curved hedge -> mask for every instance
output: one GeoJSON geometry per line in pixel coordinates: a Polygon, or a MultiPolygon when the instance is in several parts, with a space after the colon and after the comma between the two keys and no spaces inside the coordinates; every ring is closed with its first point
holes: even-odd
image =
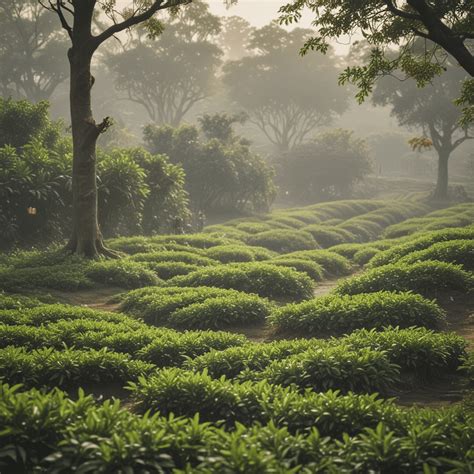
{"type": "Polygon", "coordinates": [[[325,391],[331,389],[336,389],[342,392],[366,393],[383,391],[394,385],[399,379],[399,370],[398,366],[390,362],[384,353],[365,348],[354,351],[344,345],[332,347],[311,349],[282,360],[272,362],[261,372],[246,372],[242,377],[254,380],[265,380],[270,383],[285,386],[294,385],[301,389],[310,388],[316,391],[325,391]]]}
{"type": "Polygon", "coordinates": [[[66,349],[59,351],[52,349],[40,349],[29,352],[23,348],[13,347],[8,347],[0,350],[0,379],[7,383],[14,384],[20,383],[26,386],[57,387],[69,388],[76,387],[86,384],[114,382],[124,384],[128,381],[136,379],[141,375],[149,374],[155,369],[154,365],[142,361],[132,360],[128,355],[111,352],[105,349],[99,350],[84,350],[66,349]]]}
{"type": "Polygon", "coordinates": [[[184,329],[222,329],[228,327],[235,327],[245,325],[253,324],[264,321],[270,312],[269,305],[266,301],[255,295],[241,293],[239,294],[210,298],[202,302],[191,304],[183,308],[177,310],[170,314],[166,322],[168,326],[184,329]]]}
{"type": "Polygon", "coordinates": [[[201,268],[201,265],[196,265],[180,262],[169,261],[167,262],[161,262],[156,263],[150,262],[143,262],[146,266],[148,268],[154,272],[160,279],[164,280],[168,280],[176,276],[186,275],[201,268]]]}
{"type": "Polygon", "coordinates": [[[273,265],[287,267],[292,268],[299,272],[305,273],[313,280],[317,282],[323,280],[324,276],[324,271],[322,266],[309,260],[294,258],[279,258],[267,262],[273,265]]]}
{"type": "Polygon", "coordinates": [[[466,270],[474,271],[474,240],[453,240],[446,242],[438,242],[423,250],[419,250],[411,253],[399,260],[400,263],[405,263],[410,264],[421,261],[432,260],[447,262],[461,265],[466,270]]]}
{"type": "Polygon", "coordinates": [[[91,265],[86,271],[86,276],[92,280],[100,283],[127,288],[137,288],[145,286],[151,286],[159,284],[161,281],[152,270],[145,265],[137,262],[121,259],[123,260],[115,260],[96,262],[91,265]]]}
{"type": "Polygon", "coordinates": [[[247,244],[266,248],[279,253],[287,253],[300,250],[309,250],[318,248],[317,242],[314,239],[310,233],[299,230],[273,230],[251,235],[246,240],[247,244]]]}
{"type": "Polygon", "coordinates": [[[349,274],[352,270],[352,267],[348,259],[340,255],[327,250],[314,250],[310,251],[303,251],[293,252],[277,258],[280,259],[298,259],[309,260],[321,266],[322,266],[327,276],[340,276],[349,274]]]}
{"type": "Polygon", "coordinates": [[[207,252],[207,255],[213,259],[219,261],[220,263],[243,262],[250,262],[255,260],[254,254],[249,246],[242,245],[229,245],[225,246],[218,246],[210,248],[207,252]]]}
{"type": "Polygon", "coordinates": [[[335,227],[332,227],[319,224],[314,224],[304,228],[305,231],[310,233],[314,238],[321,248],[327,248],[339,244],[356,241],[356,237],[349,232],[335,227]]]}
{"type": "Polygon", "coordinates": [[[466,228],[457,228],[428,233],[420,237],[410,239],[409,241],[396,245],[383,251],[371,260],[369,266],[374,268],[391,263],[395,263],[403,257],[413,252],[426,249],[435,243],[456,240],[470,240],[474,239],[474,227],[466,228]]]}
{"type": "Polygon", "coordinates": [[[350,296],[328,295],[301,303],[288,305],[274,312],[270,317],[270,323],[280,331],[293,332],[299,334],[316,336],[322,334],[341,334],[362,328],[373,328],[380,329],[390,326],[397,326],[403,328],[418,326],[433,328],[439,327],[445,320],[444,312],[433,302],[427,300],[419,295],[410,293],[393,293],[383,291],[374,293],[350,296]]]}
{"type": "MultiPolygon", "coordinates": [[[[230,307],[234,305],[240,296],[242,298],[255,296],[233,290],[209,287],[185,288],[172,287],[168,288],[157,288],[150,288],[150,291],[133,291],[124,296],[121,305],[121,310],[128,314],[141,318],[148,324],[160,326],[169,324],[173,325],[173,316],[175,312],[192,305],[203,303],[208,300],[218,298],[228,299],[230,307]]],[[[215,318],[219,317],[216,313],[215,318]]],[[[256,298],[263,302],[260,298],[256,298]]]]}
{"type": "Polygon", "coordinates": [[[175,262],[179,262],[199,266],[207,266],[216,264],[216,261],[203,255],[194,253],[196,252],[179,250],[177,251],[165,250],[163,251],[159,251],[144,253],[139,253],[132,256],[129,260],[140,262],[152,263],[175,262]]]}
{"type": "Polygon", "coordinates": [[[263,263],[245,263],[241,264],[235,264],[223,265],[202,269],[184,276],[174,278],[168,281],[170,286],[194,287],[201,286],[206,286],[230,289],[252,293],[262,296],[276,299],[281,298],[288,298],[299,300],[311,298],[313,290],[313,282],[307,275],[291,269],[263,263]]]}
{"type": "Polygon", "coordinates": [[[352,294],[377,292],[385,290],[390,291],[413,291],[426,296],[431,296],[443,291],[455,290],[462,292],[467,292],[471,290],[474,284],[473,276],[459,266],[439,261],[425,261],[409,265],[400,263],[387,265],[382,267],[369,270],[360,275],[349,278],[338,285],[334,292],[340,294],[352,294]]]}

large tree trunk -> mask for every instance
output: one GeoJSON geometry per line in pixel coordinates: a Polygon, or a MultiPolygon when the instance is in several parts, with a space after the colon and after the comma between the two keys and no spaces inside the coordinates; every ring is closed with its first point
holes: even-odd
{"type": "Polygon", "coordinates": [[[104,246],[98,222],[97,184],[96,177],[96,143],[100,133],[108,127],[108,118],[98,125],[94,121],[91,108],[91,89],[93,85],[93,78],[91,74],[91,61],[93,52],[73,47],[68,52],[70,67],[70,106],[73,146],[73,155],[72,192],[73,196],[72,217],[72,234],[67,247],[67,251],[89,258],[96,258],[100,255],[112,256],[113,252],[108,251],[104,246]]]}
{"type": "Polygon", "coordinates": [[[442,151],[438,151],[438,171],[437,182],[434,194],[434,198],[441,200],[448,200],[448,164],[450,153],[444,150],[440,150],[442,151]]]}

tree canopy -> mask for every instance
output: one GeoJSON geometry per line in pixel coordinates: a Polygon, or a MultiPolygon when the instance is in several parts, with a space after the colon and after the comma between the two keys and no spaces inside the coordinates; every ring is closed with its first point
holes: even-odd
{"type": "Polygon", "coordinates": [[[337,86],[337,78],[338,72],[335,57],[330,54],[307,61],[302,60],[296,53],[298,46],[311,33],[307,30],[297,29],[289,32],[273,23],[253,32],[248,48],[256,54],[247,56],[237,61],[231,61],[224,66],[224,83],[228,86],[230,97],[249,114],[249,120],[256,125],[279,150],[288,150],[299,144],[316,128],[329,122],[334,114],[343,112],[347,105],[347,91],[337,86]]]}

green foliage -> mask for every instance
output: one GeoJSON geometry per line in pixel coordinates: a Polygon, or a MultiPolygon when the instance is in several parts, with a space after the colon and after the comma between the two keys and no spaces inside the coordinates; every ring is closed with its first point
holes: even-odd
{"type": "Polygon", "coordinates": [[[5,267],[0,269],[0,287],[5,290],[10,291],[15,291],[19,289],[34,288],[47,288],[71,291],[93,287],[93,281],[86,276],[85,271],[87,267],[85,263],[64,263],[60,265],[41,266],[26,268],[5,267]]]}
{"type": "Polygon", "coordinates": [[[314,224],[303,229],[307,232],[311,233],[321,248],[327,248],[336,245],[348,242],[355,241],[356,237],[349,232],[345,232],[337,228],[327,227],[323,225],[318,224],[314,224]]]}
{"type": "Polygon", "coordinates": [[[261,372],[247,372],[243,374],[244,378],[268,380],[268,382],[280,385],[287,386],[294,384],[300,388],[311,388],[316,391],[324,391],[330,389],[336,389],[346,392],[356,392],[367,393],[375,391],[383,391],[392,386],[398,381],[399,372],[398,366],[390,362],[383,352],[362,348],[357,351],[353,351],[342,345],[341,346],[311,349],[279,361],[272,362],[261,372]]]}
{"type": "Polygon", "coordinates": [[[206,299],[204,302],[191,304],[183,308],[177,310],[169,317],[168,324],[174,327],[189,329],[222,329],[228,327],[234,327],[246,325],[251,325],[265,320],[269,313],[269,304],[256,295],[238,294],[236,295],[219,297],[206,299]]]}
{"type": "Polygon", "coordinates": [[[221,265],[202,269],[181,277],[175,277],[168,282],[170,286],[192,287],[207,286],[230,289],[252,293],[262,296],[276,299],[281,298],[288,298],[298,300],[311,298],[313,287],[313,283],[307,275],[289,268],[279,267],[265,263],[252,262],[248,263],[221,265]]]}
{"type": "Polygon", "coordinates": [[[155,263],[172,262],[179,262],[199,266],[203,266],[212,265],[216,263],[214,259],[201,255],[195,253],[191,247],[190,251],[184,250],[171,250],[155,251],[151,252],[134,254],[131,258],[131,260],[139,262],[155,263]]]}
{"type": "Polygon", "coordinates": [[[82,350],[66,349],[59,351],[47,348],[27,352],[24,348],[8,347],[0,350],[0,379],[10,384],[22,383],[26,386],[60,387],[67,388],[77,387],[85,384],[111,382],[122,383],[135,379],[141,375],[149,374],[154,368],[153,364],[131,360],[129,356],[111,352],[105,349],[97,351],[90,349],[86,351],[82,350]]]}
{"type": "Polygon", "coordinates": [[[270,320],[278,331],[291,332],[307,336],[348,333],[359,328],[372,328],[381,329],[391,326],[405,328],[416,326],[431,328],[439,327],[445,320],[444,312],[433,302],[428,301],[419,295],[408,293],[392,293],[384,291],[375,293],[350,296],[329,295],[298,304],[287,305],[272,314],[270,320]]]}
{"type": "Polygon", "coordinates": [[[144,130],[144,137],[149,149],[154,153],[167,154],[170,158],[172,163],[178,163],[182,165],[186,174],[186,187],[188,191],[194,208],[203,210],[207,213],[215,211],[242,211],[246,210],[255,211],[267,211],[274,198],[273,172],[261,157],[251,152],[248,142],[235,136],[231,141],[220,141],[215,138],[207,141],[200,140],[199,131],[195,126],[185,125],[175,128],[164,126],[148,125],[144,130]]]}
{"type": "Polygon", "coordinates": [[[6,294],[0,291],[0,310],[8,310],[12,309],[14,310],[32,308],[41,305],[42,303],[39,299],[19,294],[6,294]]]}
{"type": "Polygon", "coordinates": [[[269,313],[269,304],[260,297],[232,290],[227,290],[216,288],[153,288],[148,291],[139,290],[130,293],[124,298],[121,308],[127,313],[143,318],[146,323],[188,329],[218,329],[231,326],[236,326],[263,321],[269,313]]]}
{"type": "Polygon", "coordinates": [[[474,238],[474,228],[471,226],[466,228],[456,228],[427,233],[412,238],[406,242],[399,243],[382,252],[371,260],[369,267],[376,267],[391,263],[396,263],[397,261],[413,252],[423,250],[438,242],[444,242],[454,240],[468,240],[474,238]]]}
{"type": "Polygon", "coordinates": [[[474,271],[474,240],[451,240],[447,242],[438,242],[425,249],[412,252],[398,261],[401,263],[411,264],[419,261],[432,260],[447,262],[461,265],[465,270],[474,271]]]}
{"type": "Polygon", "coordinates": [[[160,284],[160,280],[153,271],[149,269],[143,264],[128,260],[122,259],[120,260],[115,260],[95,262],[88,267],[86,272],[86,276],[98,283],[126,288],[136,288],[144,286],[151,286],[160,284]]]}
{"type": "Polygon", "coordinates": [[[319,246],[310,233],[303,231],[280,229],[282,230],[273,230],[263,232],[249,236],[246,240],[247,243],[252,246],[260,246],[279,253],[287,253],[302,250],[308,250],[315,249],[319,246]]]}
{"type": "Polygon", "coordinates": [[[167,280],[180,275],[186,275],[194,271],[198,270],[201,266],[186,263],[173,261],[167,262],[160,262],[156,263],[152,262],[145,262],[145,265],[153,271],[160,279],[167,280]]]}
{"type": "MultiPolygon", "coordinates": [[[[255,257],[251,247],[242,245],[239,246],[235,245],[229,245],[227,246],[217,246],[210,249],[205,253],[211,258],[217,260],[222,263],[239,262],[250,262],[255,260],[255,257]]],[[[269,251],[269,259],[271,255],[269,251]]]]}
{"type": "Polygon", "coordinates": [[[410,264],[399,263],[386,265],[382,267],[369,270],[358,276],[352,277],[340,283],[335,291],[339,294],[352,294],[376,292],[385,290],[390,291],[413,291],[426,296],[432,296],[447,291],[454,290],[466,293],[472,289],[474,282],[472,275],[464,270],[460,266],[443,262],[426,260],[422,262],[410,264]]]}
{"type": "Polygon", "coordinates": [[[354,262],[358,264],[359,265],[364,265],[368,263],[373,258],[382,251],[374,247],[366,246],[355,253],[353,257],[354,262]]]}
{"type": "Polygon", "coordinates": [[[363,139],[354,137],[351,131],[339,129],[321,134],[311,141],[303,143],[280,157],[277,177],[280,188],[294,200],[298,202],[308,204],[319,200],[338,199],[350,197],[354,185],[365,177],[372,170],[367,146],[363,139]]]}
{"type": "MultiPolygon", "coordinates": [[[[191,247],[190,251],[194,251],[193,248],[202,249],[207,249],[215,246],[240,243],[229,238],[219,237],[202,233],[193,233],[195,234],[171,235],[159,235],[150,238],[150,243],[156,245],[160,245],[171,250],[175,250],[177,245],[191,247]]],[[[186,250],[182,247],[179,247],[180,250],[186,250]]]]}
{"type": "Polygon", "coordinates": [[[310,251],[303,251],[293,252],[280,257],[282,260],[293,259],[299,259],[308,260],[320,265],[328,276],[335,276],[346,275],[350,273],[352,268],[349,260],[342,256],[327,250],[312,250],[310,251]]]}
{"type": "Polygon", "coordinates": [[[269,261],[272,265],[292,268],[297,271],[302,273],[306,273],[311,279],[317,282],[323,280],[324,271],[322,266],[309,260],[302,259],[296,258],[278,258],[273,260],[269,261]]]}

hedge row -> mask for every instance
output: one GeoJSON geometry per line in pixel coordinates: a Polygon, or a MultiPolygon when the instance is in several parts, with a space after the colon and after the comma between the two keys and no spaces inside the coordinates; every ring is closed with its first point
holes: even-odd
{"type": "Polygon", "coordinates": [[[419,295],[408,293],[393,293],[384,291],[369,294],[345,295],[328,295],[301,303],[288,305],[274,312],[270,318],[270,322],[278,331],[309,336],[334,335],[348,333],[361,328],[373,328],[380,329],[390,326],[397,326],[403,328],[415,326],[431,328],[438,328],[445,320],[445,314],[435,303],[425,299],[419,295]]]}
{"type": "MultiPolygon", "coordinates": [[[[80,393],[75,402],[58,390],[43,394],[36,390],[21,392],[18,387],[0,386],[0,444],[6,448],[0,451],[0,463],[3,472],[122,472],[181,473],[238,472],[252,474],[323,472],[351,473],[358,472],[421,472],[448,471],[454,467],[460,472],[469,470],[474,425],[471,414],[461,407],[442,410],[403,410],[388,402],[382,402],[374,396],[343,396],[333,393],[303,397],[291,391],[274,394],[266,410],[267,386],[262,384],[260,392],[254,390],[255,406],[262,405],[262,419],[271,410],[275,415],[268,424],[246,427],[239,425],[230,431],[192,419],[158,416],[138,416],[123,408],[119,402],[96,404],[92,398],[80,393]],[[351,434],[342,436],[344,430],[351,434]]],[[[185,387],[176,394],[181,398],[190,399],[185,387]]],[[[203,394],[202,380],[195,380],[199,395],[203,394]]],[[[233,385],[232,394],[239,398],[243,392],[233,385]]],[[[202,396],[195,401],[202,403],[202,396]]]]}

